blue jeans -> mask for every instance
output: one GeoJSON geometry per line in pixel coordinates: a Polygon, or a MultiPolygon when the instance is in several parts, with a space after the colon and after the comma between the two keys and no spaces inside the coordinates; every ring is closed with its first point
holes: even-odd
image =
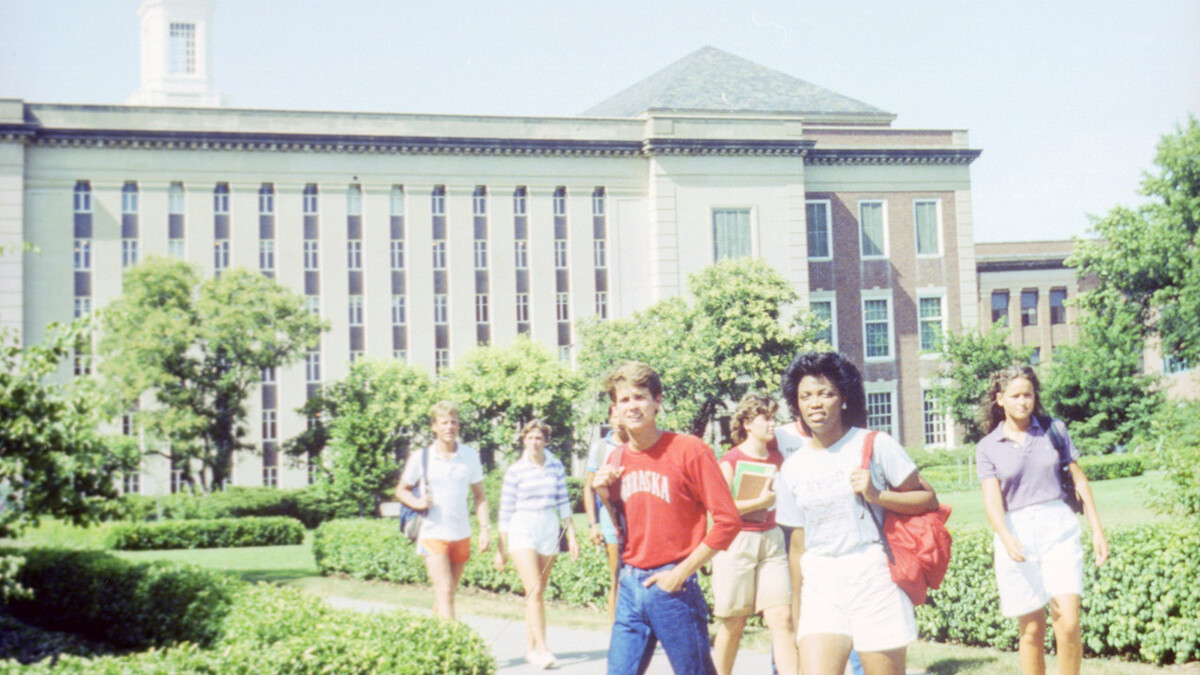
{"type": "Polygon", "coordinates": [[[674,563],[646,570],[625,565],[620,570],[618,599],[608,656],[608,675],[640,675],[646,671],[657,643],[661,642],[675,673],[715,675],[716,671],[708,639],[708,612],[696,575],[690,576],[678,592],[666,593],[656,584],[646,589],[641,583],[656,572],[673,569],[674,563]]]}

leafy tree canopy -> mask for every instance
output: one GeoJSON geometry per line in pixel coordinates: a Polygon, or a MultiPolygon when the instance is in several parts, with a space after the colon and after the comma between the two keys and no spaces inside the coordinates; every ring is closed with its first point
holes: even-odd
{"type": "Polygon", "coordinates": [[[263,370],[291,365],[316,341],[326,324],[305,309],[302,298],[260,274],[240,268],[226,269],[219,277],[202,280],[194,267],[173,259],[151,258],[125,272],[123,295],[101,312],[103,332],[99,370],[112,388],[118,406],[127,411],[141,401],[136,413],[139,423],[153,436],[169,443],[174,457],[198,460],[203,467],[200,478],[205,487],[218,488],[228,483],[235,451],[251,447],[244,441],[247,394],[261,382],[263,370]]]}
{"type": "Polygon", "coordinates": [[[1187,123],[1161,139],[1155,161],[1157,170],[1144,176],[1140,192],[1151,200],[1138,208],[1117,207],[1092,224],[1099,241],[1081,241],[1069,264],[1078,267],[1081,273],[1095,275],[1103,287],[1115,289],[1124,295],[1137,311],[1136,319],[1161,335],[1164,352],[1200,364],[1200,266],[1200,124],[1194,116],[1187,123]]]}
{"type": "Polygon", "coordinates": [[[491,465],[497,451],[511,458],[521,451],[517,436],[522,426],[531,419],[539,418],[551,427],[550,446],[560,451],[570,445],[575,424],[575,405],[583,389],[580,378],[544,346],[522,335],[508,347],[480,347],[467,352],[447,375],[443,385],[444,396],[459,405],[462,436],[480,447],[485,464],[491,465]]]}
{"type": "Polygon", "coordinates": [[[1078,324],[1080,333],[1079,343],[1056,348],[1053,360],[1042,373],[1042,392],[1045,406],[1051,415],[1069,421],[1072,438],[1084,454],[1102,454],[1129,443],[1135,432],[1153,416],[1163,401],[1163,394],[1154,387],[1156,378],[1143,374],[1142,360],[1145,328],[1139,308],[1114,288],[1107,286],[1081,295],[1078,324]]]}
{"type": "Polygon", "coordinates": [[[400,464],[411,449],[429,441],[429,410],[436,398],[433,382],[424,371],[396,360],[358,359],[344,380],[327,386],[318,396],[309,399],[302,411],[317,423],[285,445],[289,454],[305,457],[319,456],[316,479],[335,501],[354,503],[360,514],[373,512],[377,500],[390,496],[398,479],[400,464]]]}
{"type": "Polygon", "coordinates": [[[88,327],[78,323],[64,329],[51,325],[46,342],[23,349],[5,334],[0,351],[0,496],[0,537],[15,535],[42,516],[54,516],[80,524],[96,521],[103,512],[107,502],[117,496],[113,478],[121,472],[132,470],[137,464],[137,448],[124,437],[101,435],[98,430],[104,420],[94,401],[98,399],[92,380],[85,378],[63,384],[54,383],[50,376],[69,355],[76,340],[88,340],[88,327]]]}
{"type": "MultiPolygon", "coordinates": [[[[626,319],[585,323],[580,328],[582,347],[579,361],[582,372],[597,387],[618,364],[628,360],[644,361],[660,372],[664,387],[664,408],[658,425],[700,435],[729,402],[736,402],[748,389],[776,393],[784,367],[799,350],[815,348],[819,324],[811,315],[796,315],[785,321],[785,313],[799,298],[789,282],[760,258],[726,259],[689,277],[690,298],[667,298],[626,319]]],[[[594,422],[607,416],[607,401],[600,401],[592,412],[594,422]]]]}

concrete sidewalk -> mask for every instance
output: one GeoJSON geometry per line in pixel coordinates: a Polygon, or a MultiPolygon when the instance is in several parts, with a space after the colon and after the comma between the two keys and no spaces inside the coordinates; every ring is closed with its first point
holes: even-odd
{"type": "MultiPolygon", "coordinates": [[[[547,625],[547,641],[558,660],[557,672],[584,675],[604,675],[607,671],[607,653],[609,634],[605,632],[565,628],[547,625]]],[[[460,616],[461,620],[480,634],[491,647],[497,662],[499,675],[531,675],[546,671],[525,662],[525,633],[523,621],[477,616],[460,616]]],[[[740,650],[734,670],[735,675],[765,675],[771,673],[771,655],[748,650],[740,650]]],[[[391,604],[336,597],[325,597],[326,602],[334,607],[364,611],[393,611],[398,608],[391,604]]],[[[665,654],[660,647],[656,652],[648,670],[648,675],[671,675],[673,671],[665,654]]],[[[405,607],[407,611],[429,612],[405,607]]]]}

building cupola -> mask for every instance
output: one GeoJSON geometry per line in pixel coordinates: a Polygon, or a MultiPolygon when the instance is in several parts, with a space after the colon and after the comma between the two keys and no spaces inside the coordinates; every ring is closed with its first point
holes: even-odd
{"type": "Polygon", "coordinates": [[[141,86],[127,101],[132,105],[198,107],[217,107],[223,105],[225,96],[213,90],[210,66],[210,35],[213,0],[144,0],[139,8],[141,57],[141,86]]]}

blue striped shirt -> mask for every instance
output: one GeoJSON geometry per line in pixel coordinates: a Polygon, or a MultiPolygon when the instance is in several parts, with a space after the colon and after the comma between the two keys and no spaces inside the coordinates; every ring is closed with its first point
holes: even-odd
{"type": "Polygon", "coordinates": [[[523,457],[508,468],[505,475],[500,499],[499,528],[500,532],[507,532],[513,515],[516,511],[534,511],[557,508],[560,518],[564,519],[571,516],[571,508],[567,492],[565,468],[561,461],[548,452],[544,452],[544,465],[540,467],[523,457]]]}

